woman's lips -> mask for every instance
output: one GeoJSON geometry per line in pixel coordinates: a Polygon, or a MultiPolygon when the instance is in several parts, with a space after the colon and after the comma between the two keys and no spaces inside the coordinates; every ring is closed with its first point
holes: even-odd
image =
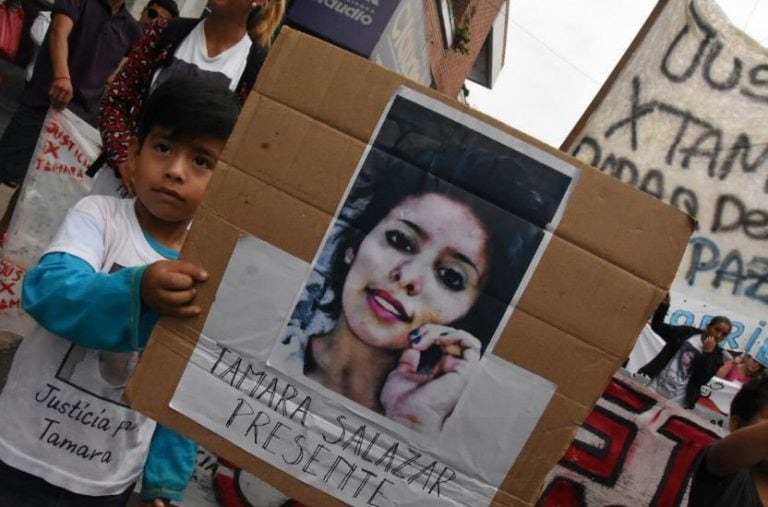
{"type": "Polygon", "coordinates": [[[375,315],[382,320],[389,322],[395,322],[400,321],[408,323],[411,320],[402,304],[387,291],[376,289],[369,289],[367,292],[367,303],[375,315]]]}

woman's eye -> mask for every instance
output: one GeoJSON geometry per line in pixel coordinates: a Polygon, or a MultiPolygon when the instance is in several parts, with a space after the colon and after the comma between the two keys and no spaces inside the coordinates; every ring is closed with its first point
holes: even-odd
{"type": "Polygon", "coordinates": [[[446,267],[440,267],[436,270],[438,277],[444,286],[453,291],[460,291],[465,289],[466,285],[465,279],[462,273],[454,269],[446,267]]]}
{"type": "Polygon", "coordinates": [[[395,229],[393,230],[386,231],[385,236],[387,243],[393,248],[399,251],[407,253],[416,253],[416,246],[405,234],[400,231],[395,229]]]}

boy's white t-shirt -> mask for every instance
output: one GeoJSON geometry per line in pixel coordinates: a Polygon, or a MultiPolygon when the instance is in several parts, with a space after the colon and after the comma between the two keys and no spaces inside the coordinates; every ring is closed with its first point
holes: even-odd
{"type": "Polygon", "coordinates": [[[199,78],[228,87],[231,91],[235,90],[245,68],[252,43],[247,33],[238,43],[214,57],[209,57],[204,30],[205,21],[197,24],[176,49],[170,63],[155,72],[150,88],[150,93],[158,85],[173,76],[189,76],[199,78]]]}
{"type": "MultiPolygon", "coordinates": [[[[125,382],[137,359],[138,352],[102,352],[80,346],[38,327],[22,341],[15,355],[6,385],[0,395],[0,460],[13,467],[42,478],[48,482],[79,494],[101,496],[122,493],[137,479],[143,468],[156,423],[131,409],[121,400],[125,382]]],[[[148,264],[164,258],[147,242],[136,218],[133,200],[99,196],[89,196],[80,201],[69,213],[47,252],[68,253],[88,262],[97,272],[114,272],[122,268],[148,264]]]]}

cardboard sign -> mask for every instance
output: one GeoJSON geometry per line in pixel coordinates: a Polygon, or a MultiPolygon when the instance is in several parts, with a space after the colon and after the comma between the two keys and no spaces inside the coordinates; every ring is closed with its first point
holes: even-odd
{"type": "Polygon", "coordinates": [[[563,149],[595,167],[689,213],[700,222],[691,241],[674,283],[673,311],[685,312],[691,325],[705,324],[713,315],[724,314],[736,322],[726,346],[747,351],[768,365],[765,327],[768,310],[768,262],[763,247],[768,234],[768,212],[764,206],[768,184],[768,124],[764,121],[768,112],[768,50],[731,25],[714,0],[668,0],[660,3],[611,77],[564,144],[563,149]]]}
{"type": "Polygon", "coordinates": [[[627,377],[618,373],[610,383],[559,464],[553,469],[537,506],[541,507],[603,505],[646,505],[673,506],[688,505],[687,496],[697,457],[704,448],[725,434],[722,429],[671,403],[654,392],[635,384],[627,377]]]}
{"type": "Polygon", "coordinates": [[[205,314],[190,321],[161,321],[127,390],[131,404],[307,504],[531,504],[538,496],[544,477],[560,456],[669,285],[692,227],[689,217],[516,131],[358,57],[286,28],[274,46],[224,153],[181,255],[206,267],[211,277],[198,292],[205,314]],[[368,374],[348,383],[350,370],[368,374]],[[669,239],[660,246],[651,239],[659,235],[669,239]]]}

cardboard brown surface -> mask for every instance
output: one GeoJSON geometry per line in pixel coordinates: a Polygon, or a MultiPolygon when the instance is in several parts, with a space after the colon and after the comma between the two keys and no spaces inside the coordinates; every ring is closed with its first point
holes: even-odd
{"type": "Polygon", "coordinates": [[[493,353],[555,383],[558,389],[495,497],[494,505],[526,505],[534,503],[546,474],[562,455],[584,417],[632,346],[642,326],[667,289],[693,225],[689,217],[529,137],[357,57],[286,28],[273,48],[225,151],[189,235],[181,257],[202,264],[211,277],[198,291],[204,314],[190,321],[161,320],[127,390],[132,405],[242,466],[308,505],[329,505],[338,501],[274,468],[167,407],[199,334],[239,234],[252,234],[310,263],[386,103],[398,87],[404,84],[482,120],[581,168],[580,176],[560,224],[493,353]]]}

